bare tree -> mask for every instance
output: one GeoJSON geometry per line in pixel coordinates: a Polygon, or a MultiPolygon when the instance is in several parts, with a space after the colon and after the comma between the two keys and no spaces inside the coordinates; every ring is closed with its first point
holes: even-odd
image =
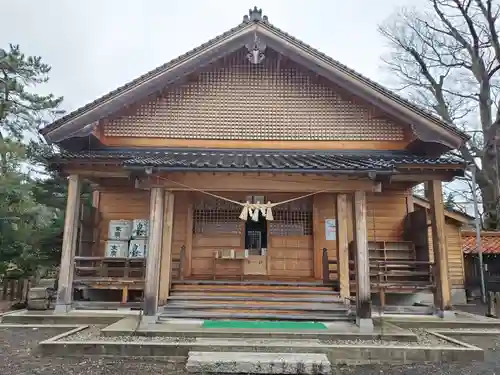
{"type": "Polygon", "coordinates": [[[378,28],[391,45],[390,53],[384,57],[384,62],[397,78],[399,89],[411,100],[433,112],[447,122],[470,133],[471,138],[467,145],[459,150],[464,159],[477,167],[477,181],[481,192],[483,209],[485,214],[485,226],[489,229],[500,229],[500,196],[499,159],[497,149],[500,123],[500,44],[497,30],[499,26],[500,2],[489,0],[427,0],[423,10],[402,10],[378,28]]]}

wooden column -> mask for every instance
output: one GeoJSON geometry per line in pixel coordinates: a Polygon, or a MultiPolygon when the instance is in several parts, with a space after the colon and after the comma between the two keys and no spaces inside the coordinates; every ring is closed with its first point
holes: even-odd
{"type": "Polygon", "coordinates": [[[340,295],[345,303],[349,303],[350,292],[349,271],[349,259],[348,236],[348,225],[347,202],[347,194],[338,194],[337,197],[336,211],[337,223],[337,250],[338,272],[340,295]]]}
{"type": "Polygon", "coordinates": [[[73,174],[68,177],[68,194],[66,210],[61,258],[59,273],[57,299],[55,308],[55,312],[66,312],[70,310],[72,301],[74,265],[74,260],[77,242],[79,220],[80,208],[80,199],[81,183],[79,175],[73,174]]]}
{"type": "Polygon", "coordinates": [[[164,192],[163,188],[155,187],[151,188],[150,203],[150,214],[148,248],[148,252],[146,260],[146,270],[144,292],[144,316],[150,318],[146,320],[154,321],[158,306],[159,284],[163,233],[164,197],[164,192]]]}
{"type": "Polygon", "coordinates": [[[161,254],[161,265],[159,287],[160,291],[159,298],[159,304],[162,305],[166,304],[169,294],[172,276],[172,244],[173,226],[174,204],[174,199],[175,195],[171,192],[167,191],[165,194],[165,204],[163,217],[164,222],[163,233],[163,244],[161,254]]]}
{"type": "Polygon", "coordinates": [[[356,191],[354,194],[353,211],[354,229],[354,237],[356,253],[355,257],[356,269],[356,293],[357,315],[357,324],[362,328],[373,329],[373,325],[371,317],[371,299],[369,265],[368,248],[367,225],[366,193],[363,191],[356,191]]]}
{"type": "Polygon", "coordinates": [[[445,222],[443,201],[442,194],[442,183],[438,180],[432,180],[427,183],[428,191],[428,198],[430,202],[430,216],[432,231],[433,249],[435,266],[434,271],[436,287],[434,295],[435,306],[440,314],[444,316],[445,312],[451,310],[451,296],[448,271],[448,258],[445,233],[445,222]]]}
{"type": "Polygon", "coordinates": [[[183,264],[185,269],[183,270],[184,276],[188,277],[191,276],[192,270],[192,253],[193,231],[193,218],[194,208],[192,198],[193,200],[193,195],[189,194],[188,196],[190,200],[187,209],[186,229],[185,248],[185,255],[184,253],[185,260],[183,264]]]}
{"type": "Polygon", "coordinates": [[[98,224],[100,224],[100,207],[99,209],[100,201],[100,191],[98,190],[98,186],[92,186],[93,191],[92,194],[92,206],[95,210],[93,219],[94,221],[93,239],[94,243],[92,244],[91,255],[94,256],[99,256],[99,249],[100,245],[99,236],[99,231],[98,224]]]}

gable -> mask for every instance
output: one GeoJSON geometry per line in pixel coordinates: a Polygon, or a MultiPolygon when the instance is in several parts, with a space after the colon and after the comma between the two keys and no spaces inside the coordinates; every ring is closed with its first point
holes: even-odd
{"type": "Polygon", "coordinates": [[[357,98],[374,106],[405,126],[409,126],[415,139],[411,147],[421,153],[439,154],[453,148],[460,148],[468,138],[466,134],[458,130],[453,126],[433,116],[411,103],[326,55],[288,34],[271,24],[266,16],[262,16],[262,11],[255,8],[243,20],[239,25],[231,29],[186,53],[160,66],[107,94],[53,122],[40,131],[47,141],[61,144],[67,140],[88,136],[96,130],[96,126],[105,118],[121,111],[139,100],[150,95],[155,95],[167,85],[181,82],[201,68],[229,55],[245,46],[249,48],[249,53],[260,63],[260,54],[266,55],[267,51],[252,46],[258,40],[261,46],[265,46],[308,68],[319,76],[323,77],[357,98]]]}
{"type": "Polygon", "coordinates": [[[405,129],[372,106],[342,93],[339,87],[269,48],[266,52],[266,57],[260,64],[254,65],[246,58],[248,51],[241,49],[189,76],[187,82],[167,87],[162,91],[161,95],[131,107],[103,121],[103,136],[108,137],[141,137],[183,139],[256,140],[353,141],[404,141],[405,129]]]}

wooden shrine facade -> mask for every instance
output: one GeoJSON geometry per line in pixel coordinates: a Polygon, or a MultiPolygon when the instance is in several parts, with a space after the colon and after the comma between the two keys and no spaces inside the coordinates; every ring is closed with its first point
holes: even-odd
{"type": "MultiPolygon", "coordinates": [[[[437,308],[443,311],[451,308],[441,183],[464,173],[464,161],[442,154],[463,144],[467,136],[344,66],[276,28],[254,8],[239,26],[49,125],[41,131],[47,140],[59,144],[62,152],[48,156],[51,166],[68,177],[69,187],[57,305],[63,310],[72,304],[73,282],[92,266],[75,267],[80,212],[79,195],[82,180],[90,181],[95,188],[93,205],[99,219],[83,256],[100,259],[105,256],[106,237],[110,220],[150,219],[144,273],[130,286],[144,291],[145,316],[153,316],[168,297],[172,278],[221,279],[318,280],[339,289],[343,298],[356,297],[358,318],[370,318],[372,285],[384,288],[417,285],[434,290],[437,308]],[[405,238],[405,219],[412,210],[411,187],[427,181],[432,227],[433,257],[427,256],[427,264],[420,263],[414,245],[405,238]]],[[[125,269],[138,269],[129,262],[125,269]]]]}

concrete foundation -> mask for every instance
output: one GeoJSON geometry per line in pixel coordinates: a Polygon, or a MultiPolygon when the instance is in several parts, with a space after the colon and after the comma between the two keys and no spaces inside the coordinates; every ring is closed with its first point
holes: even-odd
{"type": "Polygon", "coordinates": [[[374,331],[374,327],[373,320],[371,319],[366,319],[356,318],[356,324],[359,328],[360,332],[367,333],[375,332],[374,331]]]}
{"type": "Polygon", "coordinates": [[[54,308],[54,313],[58,314],[62,314],[70,312],[72,308],[71,309],[71,305],[63,304],[56,304],[54,308]]]}
{"type": "MultiPolygon", "coordinates": [[[[388,305],[392,305],[411,306],[416,303],[420,303],[424,304],[433,305],[434,303],[434,295],[430,292],[419,292],[411,294],[388,294],[386,297],[386,302],[388,305]]],[[[467,301],[465,290],[466,289],[460,288],[456,289],[451,289],[451,300],[452,304],[465,304],[467,301]]],[[[374,294],[373,299],[375,304],[378,303],[378,296],[374,294]]]]}

